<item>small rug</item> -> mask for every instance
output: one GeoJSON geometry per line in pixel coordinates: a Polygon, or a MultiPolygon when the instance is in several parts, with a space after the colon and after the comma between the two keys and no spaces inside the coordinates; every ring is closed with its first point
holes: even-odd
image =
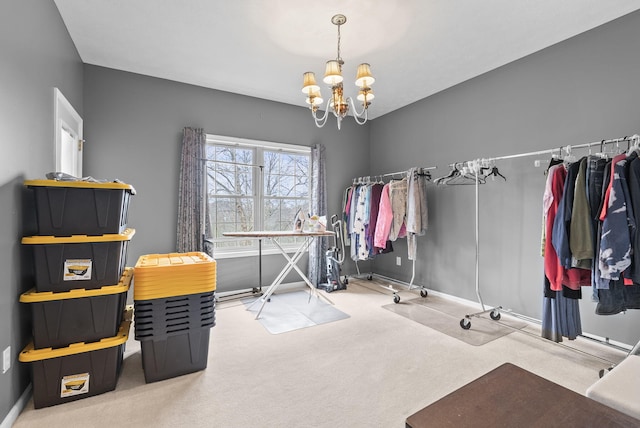
{"type": "Polygon", "coordinates": [[[472,310],[464,313],[465,306],[434,296],[429,295],[426,299],[418,298],[394,304],[383,305],[383,308],[462,341],[475,346],[479,346],[511,333],[516,329],[523,329],[528,324],[524,322],[503,317],[498,321],[491,320],[488,313],[485,317],[470,317],[471,327],[467,331],[460,326],[460,322],[466,315],[475,312],[472,310]]]}
{"type": "MultiPolygon", "coordinates": [[[[278,334],[349,318],[349,316],[317,296],[311,295],[306,291],[295,291],[272,295],[270,299],[265,305],[258,320],[271,334],[278,334]]],[[[248,310],[255,316],[260,308],[261,302],[257,302],[248,310]]],[[[256,300],[252,298],[242,300],[243,304],[247,307],[256,300]]]]}

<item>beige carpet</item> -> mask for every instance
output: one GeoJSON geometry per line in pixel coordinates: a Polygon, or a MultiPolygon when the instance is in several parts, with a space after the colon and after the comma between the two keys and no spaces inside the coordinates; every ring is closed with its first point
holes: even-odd
{"type": "Polygon", "coordinates": [[[527,323],[502,316],[499,321],[490,320],[489,314],[479,315],[471,318],[471,328],[466,330],[460,327],[460,322],[464,316],[473,312],[461,312],[461,306],[441,297],[429,295],[425,298],[417,298],[390,304],[384,305],[383,308],[452,337],[475,346],[480,346],[525,327],[527,323]]]}
{"type": "MultiPolygon", "coordinates": [[[[330,294],[336,308],[350,315],[348,319],[276,335],[270,334],[239,301],[224,302],[216,308],[216,326],[212,328],[207,368],[203,371],[149,384],[144,381],[139,343],[130,338],[118,384],[114,391],[62,405],[35,410],[30,401],[15,423],[15,428],[124,427],[233,427],[312,427],[316,428],[355,427],[403,428],[406,417],[504,363],[510,362],[582,394],[598,377],[598,371],[609,363],[529,335],[517,333],[507,335],[481,346],[474,346],[385,310],[382,306],[391,302],[390,293],[377,291],[358,285],[358,281],[350,280],[348,289],[330,294]]],[[[612,362],[620,362],[625,353],[579,340],[574,344],[612,362]]],[[[415,298],[418,292],[400,292],[403,301],[415,298]]]]}

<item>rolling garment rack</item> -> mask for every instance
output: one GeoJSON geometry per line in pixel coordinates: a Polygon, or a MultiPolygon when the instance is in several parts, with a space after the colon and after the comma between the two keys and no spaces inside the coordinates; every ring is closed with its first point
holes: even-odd
{"type": "MultiPolygon", "coordinates": [[[[406,176],[411,170],[404,170],[406,171],[401,171],[383,174],[382,175],[374,176],[374,181],[371,181],[371,176],[353,178],[353,185],[375,183],[375,177],[380,177],[381,182],[383,177],[406,176]]],[[[379,287],[392,292],[393,300],[395,304],[399,303],[401,299],[399,294],[399,290],[395,288],[390,284],[385,285],[381,284],[374,284],[379,287]]],[[[437,169],[436,165],[429,167],[421,167],[417,168],[417,172],[422,176],[432,177],[428,171],[437,169]]],[[[411,279],[408,285],[408,292],[414,287],[415,273],[415,268],[416,256],[412,261],[412,274],[411,279]]],[[[424,286],[420,286],[420,296],[426,298],[428,294],[427,290],[424,286]]],[[[362,277],[362,275],[358,265],[358,260],[355,260],[355,264],[358,278],[362,277]]],[[[374,275],[371,271],[366,277],[367,280],[372,280],[374,275]]]]}
{"type": "Polygon", "coordinates": [[[498,306],[487,309],[483,302],[479,287],[479,193],[478,186],[483,183],[486,177],[493,174],[499,173],[497,169],[494,165],[495,161],[512,159],[533,156],[562,154],[563,150],[566,155],[570,156],[573,149],[579,149],[597,146],[601,146],[601,152],[604,152],[604,146],[610,144],[619,144],[623,142],[640,141],[640,136],[636,134],[632,136],[626,136],[622,138],[611,139],[575,145],[568,145],[558,148],[490,158],[484,158],[452,164],[450,165],[455,171],[462,167],[462,171],[466,173],[466,183],[450,183],[453,184],[475,184],[475,236],[476,246],[475,269],[475,291],[482,310],[478,312],[465,315],[460,321],[461,328],[466,329],[471,329],[471,317],[479,317],[484,314],[489,313],[492,320],[496,321],[500,320],[502,311],[524,319],[529,318],[503,308],[502,306],[498,306]],[[491,170],[490,174],[484,175],[485,170],[491,170]]]}

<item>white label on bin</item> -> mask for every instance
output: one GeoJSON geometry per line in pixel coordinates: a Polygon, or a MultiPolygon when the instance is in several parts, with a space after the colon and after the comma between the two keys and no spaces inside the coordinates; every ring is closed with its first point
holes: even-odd
{"type": "Polygon", "coordinates": [[[89,380],[90,376],[89,373],[83,373],[81,374],[63,376],[61,384],[61,390],[60,397],[62,398],[88,393],[89,391],[89,380]]]}
{"type": "Polygon", "coordinates": [[[64,265],[64,273],[63,277],[64,281],[91,280],[92,259],[66,259],[64,265]]]}

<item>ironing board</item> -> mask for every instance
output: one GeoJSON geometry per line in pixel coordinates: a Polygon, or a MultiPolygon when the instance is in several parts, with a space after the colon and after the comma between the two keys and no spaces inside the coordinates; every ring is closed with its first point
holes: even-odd
{"type": "Polygon", "coordinates": [[[278,249],[287,262],[263,295],[248,306],[247,310],[253,307],[256,302],[260,301],[261,305],[255,319],[258,319],[265,305],[269,300],[271,295],[275,292],[289,272],[294,269],[312,291],[318,296],[322,297],[329,303],[333,305],[332,301],[318,291],[308,278],[300,269],[297,264],[314,239],[325,237],[334,236],[334,232],[326,231],[251,231],[249,232],[232,232],[222,233],[226,237],[233,237],[247,239],[270,239],[278,249]],[[304,238],[291,257],[278,241],[283,238],[292,238],[290,237],[304,238]]]}

